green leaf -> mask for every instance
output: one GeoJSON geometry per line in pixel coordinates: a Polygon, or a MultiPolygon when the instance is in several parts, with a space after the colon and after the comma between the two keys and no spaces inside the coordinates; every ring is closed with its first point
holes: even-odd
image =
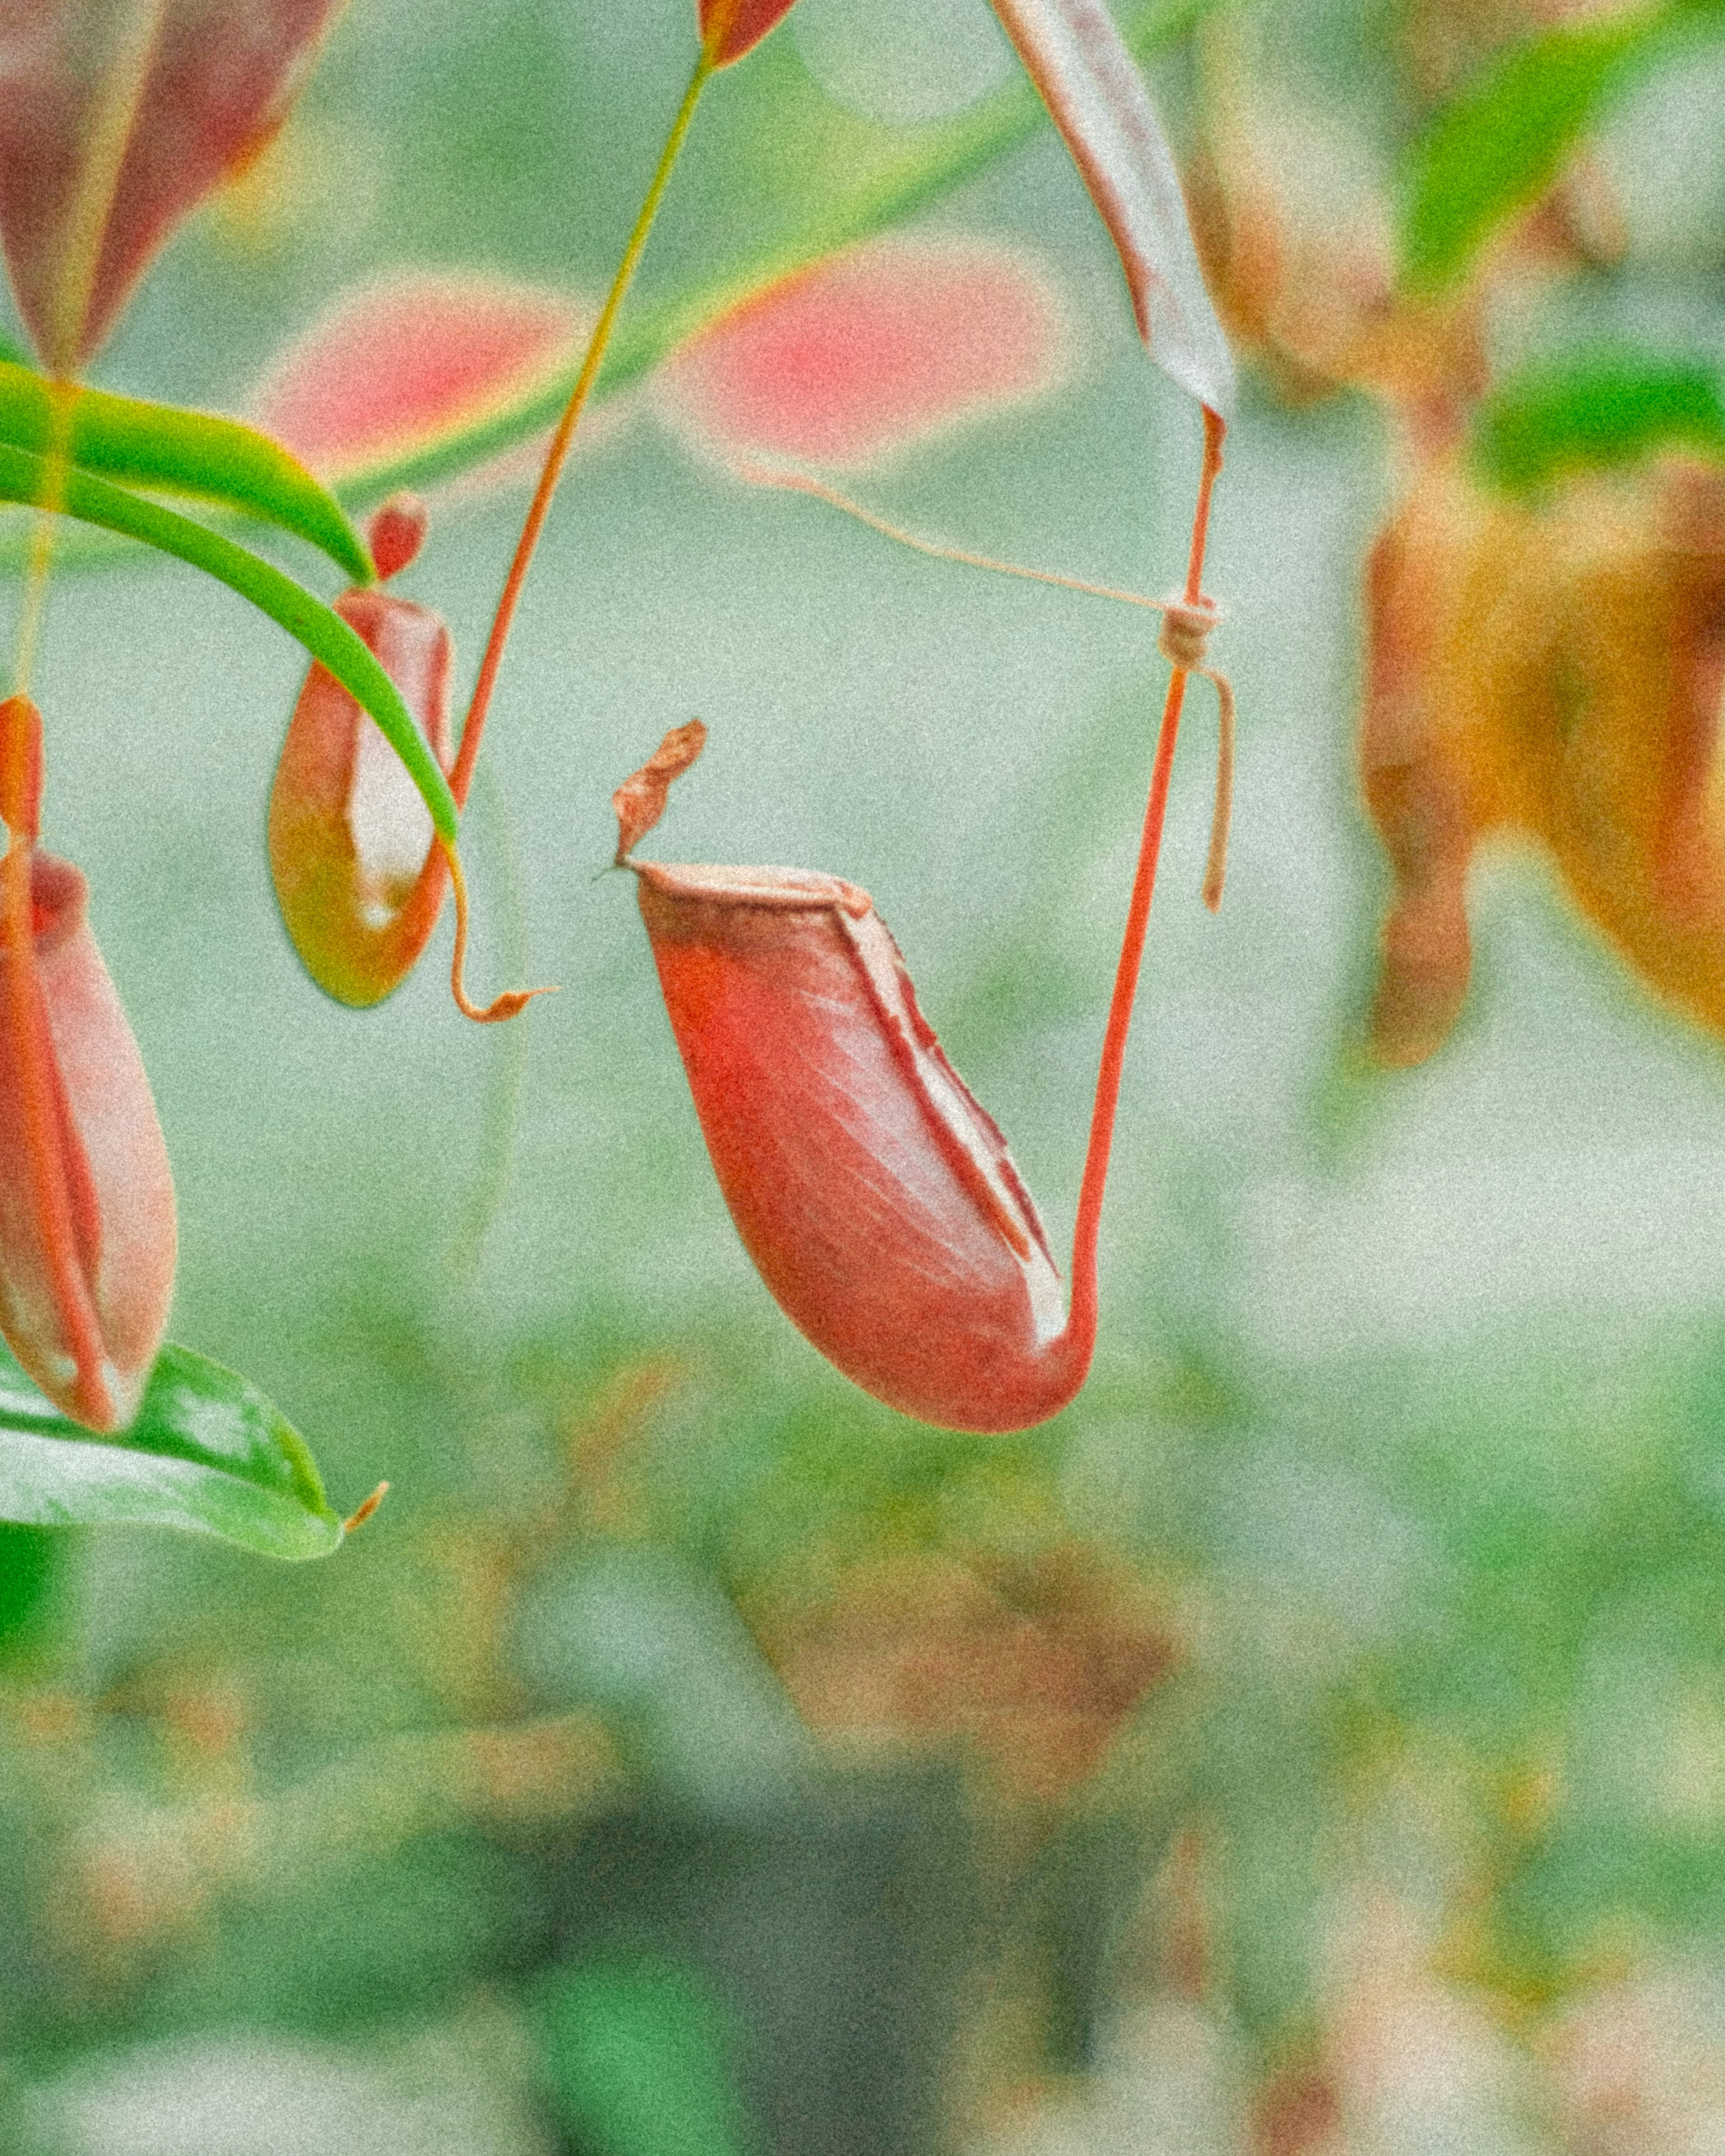
{"type": "Polygon", "coordinates": [[[59,445],[77,467],[126,485],[205,499],[275,525],[318,547],[358,583],[375,581],[370,554],[337,501],[300,463],[270,438],[234,420],[80,388],[57,414],[55,387],[37,372],[0,357],[0,441],[46,458],[59,445]]]}
{"type": "Polygon", "coordinates": [[[97,1438],[62,1417],[0,1349],[0,1518],[35,1526],[135,1523],[209,1532],[271,1557],[295,1559],[325,1555],[339,1546],[343,1532],[304,1441],[266,1398],[244,1378],[203,1357],[170,1342],[157,1358],[137,1419],[118,1437],[97,1438]]]}
{"type": "Polygon", "coordinates": [[[546,2075],[557,2111],[587,2144],[607,2156],[738,2156],[756,2140],[748,2132],[734,2066],[737,2033],[724,2005],[693,1967],[660,1956],[619,1951],[597,1955],[554,1971],[540,1988],[539,2004],[546,2075]]]}
{"type": "Polygon", "coordinates": [[[67,1537],[51,1530],[0,1522],[0,1661],[38,1633],[67,1537]]]}
{"type": "Polygon", "coordinates": [[[46,507],[138,540],[202,569],[245,598],[289,632],[349,690],[380,726],[412,776],[440,835],[452,843],[457,836],[460,815],[445,777],[387,672],[350,625],[315,595],[255,553],[200,524],[80,470],[55,470],[46,459],[0,444],[0,500],[46,507]]]}
{"type": "Polygon", "coordinates": [[[1527,40],[1489,65],[1443,110],[1410,151],[1404,171],[1400,256],[1409,283],[1430,291],[1456,279],[1486,238],[1507,217],[1537,201],[1554,182],[1581,138],[1642,66],[1656,59],[1688,28],[1718,28],[1725,18],[1716,0],[1666,0],[1666,4],[1610,20],[1553,29],[1527,40]]]}
{"type": "Polygon", "coordinates": [[[1515,495],[1536,491],[1568,471],[1627,464],[1667,445],[1681,445],[1725,459],[1725,402],[1717,371],[1704,362],[1604,348],[1512,376],[1493,390],[1476,414],[1471,446],[1477,468],[1498,489],[1515,495]]]}

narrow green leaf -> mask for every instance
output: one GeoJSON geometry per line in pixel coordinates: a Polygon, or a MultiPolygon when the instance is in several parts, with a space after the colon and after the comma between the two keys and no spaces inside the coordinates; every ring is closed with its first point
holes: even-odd
{"type": "Polygon", "coordinates": [[[270,1401],[246,1380],[203,1357],[170,1342],[157,1358],[136,1420],[118,1437],[97,1438],[63,1418],[0,1349],[0,1518],[35,1526],[127,1524],[176,1527],[216,1535],[263,1554],[295,1560],[327,1554],[339,1545],[343,1532],[304,1441],[270,1401]]]}
{"type": "Polygon", "coordinates": [[[1479,408],[1471,446],[1481,474],[1505,492],[1517,495],[1538,490],[1568,471],[1630,463],[1664,446],[1681,445],[1725,459],[1725,401],[1717,370],[1703,362],[1606,348],[1511,377],[1497,387],[1479,408]]]}
{"type": "Polygon", "coordinates": [[[289,632],[351,692],[379,726],[409,772],[440,835],[453,842],[458,834],[459,813],[444,774],[386,671],[351,627],[317,597],[255,553],[200,524],[78,470],[56,473],[44,458],[0,444],[0,500],[44,506],[141,542],[198,567],[238,592],[289,632]]]}
{"type": "Polygon", "coordinates": [[[1414,287],[1432,290],[1458,277],[1488,234],[1512,213],[1534,203],[1554,182],[1578,143],[1642,65],[1653,60],[1680,29],[1725,20],[1711,0],[1666,0],[1665,4],[1614,19],[1547,30],[1494,61],[1441,112],[1409,153],[1404,172],[1401,251],[1404,275],[1414,287]]]}
{"type": "MultiPolygon", "coordinates": [[[[267,436],[233,419],[81,388],[74,392],[64,449],[76,466],[120,483],[205,499],[270,522],[318,547],[357,583],[367,585],[375,579],[368,552],[337,501],[299,461],[267,436]]],[[[0,356],[0,441],[44,456],[53,451],[56,428],[54,388],[43,375],[0,356]]]]}

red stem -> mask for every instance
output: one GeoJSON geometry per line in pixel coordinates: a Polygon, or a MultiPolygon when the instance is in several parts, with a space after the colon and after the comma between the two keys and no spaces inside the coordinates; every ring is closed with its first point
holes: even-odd
{"type": "MultiPolygon", "coordinates": [[[[1071,1270],[1071,1303],[1065,1340],[1081,1368],[1087,1368],[1095,1340],[1097,1317],[1096,1255],[1099,1229],[1129,1031],[1155,884],[1174,755],[1188,675],[1177,667],[1169,681],[1156,750],[1137,863],[1106,1028],[1076,1217],[1071,1270]]],[[[1183,598],[1190,605],[1199,603],[1214,483],[1221,468],[1224,422],[1205,407],[1204,459],[1194,520],[1183,598]]]]}
{"type": "MultiPolygon", "coordinates": [[[[40,1243],[46,1278],[25,1283],[27,1290],[47,1290],[75,1362],[80,1400],[90,1373],[101,1370],[104,1352],[80,1257],[63,1146],[64,1135],[57,1097],[57,1072],[36,966],[33,873],[34,830],[19,829],[0,859],[0,916],[3,916],[3,993],[0,1010],[17,1095],[16,1106],[29,1188],[27,1201],[40,1243]]],[[[33,757],[25,727],[13,719],[0,752],[4,757],[8,799],[28,798],[33,757]]]]}

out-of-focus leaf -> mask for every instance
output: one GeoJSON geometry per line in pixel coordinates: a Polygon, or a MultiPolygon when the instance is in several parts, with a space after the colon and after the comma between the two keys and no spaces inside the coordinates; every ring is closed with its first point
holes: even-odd
{"type": "MultiPolygon", "coordinates": [[[[1014,85],[952,119],[891,133],[863,177],[819,203],[798,227],[665,299],[641,305],[624,319],[609,347],[595,392],[597,403],[641,383],[672,352],[741,305],[847,246],[897,225],[1013,150],[1034,140],[1048,117],[1034,90],[1014,85]]],[[[352,466],[343,449],[321,447],[315,410],[298,402],[294,415],[275,402],[270,383],[263,388],[253,416],[333,483],[350,508],[365,508],[403,489],[425,492],[505,455],[555,424],[572,387],[575,367],[568,364],[535,383],[490,384],[497,401],[477,413],[451,408],[411,441],[390,444],[381,433],[356,445],[352,466]]],[[[1141,58],[1167,48],[1229,0],[1151,0],[1128,17],[1124,36],[1130,52],[1141,58]]],[[[357,321],[342,366],[366,366],[364,325],[357,321]]]]}
{"type": "Polygon", "coordinates": [[[1467,989],[1472,954],[1467,907],[1470,865],[1481,845],[1502,834],[1531,840],[1548,853],[1567,896],[1663,1002],[1717,1035],[1725,1032],[1725,859],[1712,789],[1720,723],[1719,621],[1725,605],[1725,461],[1652,458],[1604,485],[1584,471],[1527,501],[1491,491],[1457,456],[1431,463],[1373,546],[1368,563],[1368,668],[1360,751],[1363,790],[1395,873],[1371,1035],[1380,1059],[1405,1067],[1432,1054],[1450,1031],[1467,989]]]}
{"type": "Polygon", "coordinates": [[[794,0],[698,0],[698,24],[703,46],[712,65],[721,69],[740,59],[771,31],[788,12],[794,0]]]}
{"type": "Polygon", "coordinates": [[[618,1953],[591,1958],[554,1972],[540,1990],[543,2070],[559,2114],[603,2156],[740,2156],[750,2145],[733,2061],[737,2038],[723,2006],[695,1971],[661,1957],[618,1953]]]}
{"type": "Polygon", "coordinates": [[[243,1378],[183,1348],[169,1343],[158,1357],[136,1421],[119,1436],[98,1440],[59,1415],[10,1359],[0,1354],[0,1517],[38,1526],[120,1523],[171,1527],[212,1533],[271,1557],[304,1558],[327,1554],[341,1541],[342,1531],[304,1441],[267,1399],[243,1378]]]}
{"type": "Polygon", "coordinates": [[[0,1658],[39,1627],[40,1614],[67,1538],[49,1530],[0,1522],[0,1658]]]}
{"type": "Polygon", "coordinates": [[[501,412],[547,393],[562,398],[592,316],[578,301],[550,289],[489,276],[416,273],[362,286],[343,295],[275,361],[252,400],[256,416],[267,432],[325,476],[365,492],[367,471],[411,460],[452,435],[479,432],[501,412]]]}
{"type": "Polygon", "coordinates": [[[754,1640],[707,1578],[661,1554],[613,1551],[557,1570],[539,1583],[524,1603],[519,1635],[520,1665],[535,1691],[552,1702],[590,1705],[626,1731],[652,1767],[655,1784],[712,1816],[755,1815],[805,1784],[817,1764],[809,1737],[754,1640]]]}
{"type": "Polygon", "coordinates": [[[0,445],[0,500],[47,507],[143,542],[190,563],[229,586],[283,627],[360,701],[402,757],[442,836],[454,839],[460,815],[447,780],[386,671],[351,627],[312,593],[249,550],[197,522],[82,471],[55,471],[47,460],[21,449],[0,445]]]}
{"type": "Polygon", "coordinates": [[[259,152],[284,119],[309,55],[340,0],[12,0],[6,11],[4,66],[0,68],[0,234],[22,315],[39,351],[59,373],[70,374],[102,341],[145,268],[175,226],[214,188],[259,152]]]}
{"type": "Polygon", "coordinates": [[[1489,234],[1512,213],[1532,204],[1552,185],[1581,138],[1640,69],[1655,62],[1682,33],[1725,29],[1725,12],[1712,0],[1669,0],[1663,5],[1541,33],[1491,64],[1445,109],[1409,151],[1404,175],[1400,250],[1405,276],[1414,286],[1433,290],[1457,278],[1489,234]]]}
{"type": "Polygon", "coordinates": [[[204,499],[272,523],[320,547],[349,576],[362,584],[373,580],[370,556],[339,503],[298,460],[275,441],[235,420],[82,388],[69,393],[69,411],[57,421],[54,387],[31,368],[0,361],[0,440],[46,457],[59,448],[78,466],[121,483],[204,499]]]}
{"type": "Polygon", "coordinates": [[[1627,464],[1664,446],[1678,444],[1725,458],[1725,404],[1717,370],[1704,362],[1616,350],[1582,355],[1551,367],[1527,370],[1501,382],[1478,410],[1472,444],[1478,469],[1501,490],[1513,495],[1533,492],[1571,470],[1627,464]]]}
{"type": "Polygon", "coordinates": [[[1026,257],[981,244],[884,242],[829,259],[744,303],[675,353],[661,375],[662,407],[675,423],[726,459],[760,454],[855,468],[988,408],[1019,402],[1052,388],[1060,377],[1066,343],[1062,311],[1050,282],[1026,257]]]}
{"type": "Polygon", "coordinates": [[[1132,56],[1102,0],[993,0],[997,13],[1055,122],[1120,254],[1141,334],[1154,361],[1178,385],[1224,418],[1232,407],[1235,372],[1224,334],[1205,288],[1171,151],[1132,56]]]}

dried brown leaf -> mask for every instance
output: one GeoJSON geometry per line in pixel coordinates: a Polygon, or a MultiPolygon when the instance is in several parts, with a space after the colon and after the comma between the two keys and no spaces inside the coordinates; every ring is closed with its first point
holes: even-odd
{"type": "Polygon", "coordinates": [[[695,763],[705,746],[707,728],[697,719],[669,731],[655,754],[613,793],[612,804],[620,827],[616,865],[624,865],[636,844],[658,823],[665,808],[670,783],[695,763]]]}

